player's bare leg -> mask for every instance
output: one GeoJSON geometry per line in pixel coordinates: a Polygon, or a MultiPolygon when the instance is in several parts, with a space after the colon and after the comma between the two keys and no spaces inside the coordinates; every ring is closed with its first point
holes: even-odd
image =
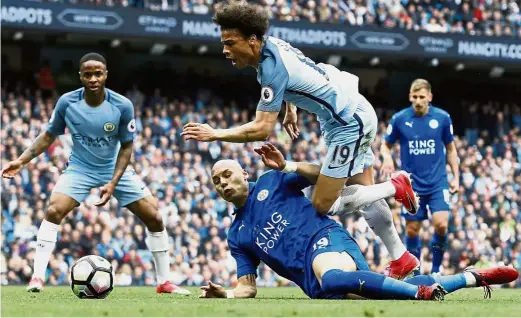
{"type": "Polygon", "coordinates": [[[443,256],[446,249],[447,241],[447,233],[449,218],[449,211],[439,211],[432,214],[432,221],[434,228],[435,232],[430,243],[431,251],[433,255],[433,260],[432,269],[431,273],[438,273],[440,269],[440,266],[443,260],[443,256]]]}
{"type": "Polygon", "coordinates": [[[65,194],[53,192],[50,197],[50,201],[45,218],[42,222],[38,231],[36,252],[34,260],[34,269],[32,277],[27,290],[31,292],[39,292],[43,291],[43,286],[45,279],[45,274],[52,253],[55,247],[57,239],[58,227],[65,216],[75,207],[79,205],[79,203],[65,194]]]}
{"type": "Polygon", "coordinates": [[[435,283],[429,286],[418,286],[410,284],[376,273],[366,270],[358,270],[355,262],[351,256],[346,252],[326,252],[316,256],[313,262],[312,267],[316,277],[319,282],[324,293],[333,294],[345,294],[345,298],[353,299],[352,294],[371,299],[409,299],[432,300],[443,300],[446,293],[440,285],[435,283]]]}
{"type": "Polygon", "coordinates": [[[190,295],[189,291],[178,286],[169,281],[168,277],[170,270],[170,258],[168,253],[169,249],[168,236],[158,209],[158,205],[156,199],[152,196],[151,195],[126,205],[129,210],[141,219],[147,228],[147,234],[146,243],[152,254],[156,271],[157,281],[157,286],[156,291],[159,293],[176,293],[186,295],[190,295]]]}
{"type": "Polygon", "coordinates": [[[322,214],[326,214],[338,198],[343,187],[347,180],[347,178],[334,178],[321,174],[320,174],[317,180],[314,191],[312,197],[312,204],[316,211],[322,214]]]}

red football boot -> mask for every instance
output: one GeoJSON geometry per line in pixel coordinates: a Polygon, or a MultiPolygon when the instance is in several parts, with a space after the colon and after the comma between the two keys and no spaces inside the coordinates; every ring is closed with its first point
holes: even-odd
{"type": "Polygon", "coordinates": [[[410,275],[413,271],[418,270],[420,265],[420,261],[412,254],[407,250],[400,258],[394,261],[391,261],[389,265],[386,270],[386,276],[396,279],[401,280],[405,278],[410,275]]]}
{"type": "Polygon", "coordinates": [[[165,283],[158,285],[157,284],[156,291],[158,293],[174,293],[184,295],[189,295],[192,293],[191,292],[185,289],[180,287],[169,281],[166,281],[165,283]]]}
{"type": "Polygon", "coordinates": [[[476,287],[484,287],[485,293],[484,298],[491,298],[491,289],[490,285],[502,284],[506,284],[516,280],[519,275],[516,269],[510,267],[504,266],[497,267],[493,268],[483,269],[477,269],[472,266],[466,268],[463,272],[468,272],[473,274],[476,279],[476,287]]]}
{"type": "Polygon", "coordinates": [[[444,300],[444,296],[449,293],[439,284],[435,283],[434,285],[428,286],[422,285],[418,286],[418,292],[416,298],[420,300],[436,300],[440,301],[444,300]]]}
{"type": "Polygon", "coordinates": [[[403,205],[410,215],[414,215],[417,213],[419,206],[419,198],[413,190],[412,186],[412,182],[408,173],[402,170],[396,173],[391,177],[391,181],[395,187],[396,191],[394,198],[403,205]]]}

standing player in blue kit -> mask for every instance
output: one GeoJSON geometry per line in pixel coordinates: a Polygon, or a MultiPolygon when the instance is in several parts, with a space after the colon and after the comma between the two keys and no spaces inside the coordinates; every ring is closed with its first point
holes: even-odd
{"type": "Polygon", "coordinates": [[[383,173],[388,173],[394,171],[394,163],[391,155],[392,144],[399,140],[400,146],[401,169],[403,169],[412,175],[413,189],[420,195],[420,206],[418,212],[414,215],[405,213],[407,235],[406,244],[409,251],[420,259],[421,247],[419,233],[422,221],[428,219],[430,213],[435,231],[430,244],[433,255],[432,273],[439,272],[447,244],[447,231],[449,219],[450,201],[450,193],[456,193],[459,188],[459,174],[457,150],[454,142],[452,121],[449,114],[445,111],[430,104],[432,97],[431,86],[429,82],[423,79],[417,79],[411,84],[409,98],[412,105],[395,114],[390,121],[384,143],[382,143],[381,152],[384,158],[382,168],[383,173]],[[446,169],[447,162],[452,170],[453,178],[449,184],[446,169]]]}
{"type": "Polygon", "coordinates": [[[28,163],[48,148],[55,140],[57,136],[64,134],[66,126],[72,135],[73,147],[66,169],[60,177],[53,190],[45,218],[41,223],[38,233],[33,275],[27,290],[33,292],[42,292],[44,283],[47,265],[56,244],[59,224],[68,213],[83,202],[93,188],[101,187],[100,200],[94,205],[103,207],[114,194],[121,206],[125,206],[143,221],[147,229],[146,243],[152,253],[157,279],[157,293],[171,293],[190,294],[190,292],[175,285],[168,280],[170,265],[168,238],[156,201],[149,190],[132,169],[127,169],[133,152],[133,141],[136,135],[136,126],[134,116],[134,108],[130,100],[105,87],[105,82],[108,74],[105,58],[97,53],[88,53],[80,61],[80,79],[84,87],[62,95],[57,102],[45,132],[39,135],[31,146],[17,159],[8,163],[1,173],[3,178],[12,178],[28,163]]]}
{"type": "Polygon", "coordinates": [[[445,294],[462,288],[484,286],[488,297],[491,291],[489,284],[502,284],[518,279],[517,269],[509,267],[476,270],[470,268],[459,274],[448,276],[437,276],[421,275],[401,281],[371,271],[357,243],[341,225],[323,214],[317,212],[303,193],[303,189],[315,183],[320,175],[320,166],[304,162],[287,162],[281,152],[269,143],[256,150],[267,167],[275,169],[265,173],[255,182],[248,182],[248,174],[235,160],[219,160],[212,169],[212,180],[216,190],[222,198],[235,206],[235,218],[228,233],[228,244],[237,264],[238,285],[232,290],[225,291],[223,287],[210,282],[202,288],[201,298],[253,298],[257,295],[256,281],[258,264],[262,261],[279,275],[297,284],[308,297],[315,299],[342,299],[351,294],[373,299],[401,299],[442,300],[445,294]]]}

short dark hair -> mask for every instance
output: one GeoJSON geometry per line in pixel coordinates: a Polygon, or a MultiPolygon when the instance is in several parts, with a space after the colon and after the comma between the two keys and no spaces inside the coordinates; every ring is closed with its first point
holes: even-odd
{"type": "Polygon", "coordinates": [[[269,18],[267,12],[260,6],[255,4],[251,4],[236,2],[238,3],[224,4],[217,9],[212,19],[213,22],[220,25],[221,29],[238,29],[242,34],[246,38],[252,35],[256,35],[258,39],[262,40],[262,38],[267,32],[269,25],[269,18]]]}
{"type": "Polygon", "coordinates": [[[103,56],[97,53],[86,53],[80,60],[80,68],[82,64],[88,61],[97,61],[102,63],[105,65],[107,65],[106,60],[103,56]]]}

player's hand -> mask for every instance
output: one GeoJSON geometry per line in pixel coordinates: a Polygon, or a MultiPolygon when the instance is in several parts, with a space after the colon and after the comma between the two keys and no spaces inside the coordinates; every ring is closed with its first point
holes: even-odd
{"type": "Polygon", "coordinates": [[[212,141],[216,140],[216,136],[215,129],[207,124],[193,123],[188,123],[183,127],[183,131],[180,136],[184,136],[185,140],[193,139],[199,141],[212,141]]]}
{"type": "Polygon", "coordinates": [[[198,298],[226,298],[226,292],[224,288],[221,285],[215,284],[210,281],[207,281],[209,285],[201,286],[200,289],[202,290],[201,294],[198,298]]]}
{"type": "Polygon", "coordinates": [[[97,207],[103,206],[109,201],[115,189],[115,184],[114,184],[111,182],[110,182],[106,184],[100,189],[100,199],[96,204],[95,202],[95,206],[99,206],[97,207]]]}
{"type": "Polygon", "coordinates": [[[394,164],[393,160],[391,156],[384,156],[383,159],[382,165],[379,173],[385,177],[389,177],[394,170],[394,164]]]}
{"type": "Polygon", "coordinates": [[[7,164],[1,172],[2,177],[4,178],[13,179],[18,172],[22,169],[23,165],[21,161],[17,159],[12,161],[8,163],[7,164]]]}
{"type": "Polygon", "coordinates": [[[253,150],[260,155],[261,155],[263,163],[268,167],[272,169],[279,170],[283,170],[286,164],[286,160],[285,160],[283,155],[275,146],[270,143],[266,143],[261,147],[253,150]]]}
{"type": "Polygon", "coordinates": [[[454,194],[458,192],[459,190],[459,181],[458,179],[454,179],[449,182],[449,192],[452,194],[454,194]]]}
{"type": "Polygon", "coordinates": [[[292,107],[288,106],[286,108],[285,118],[284,116],[283,124],[284,128],[293,141],[294,140],[298,138],[300,133],[297,123],[298,116],[297,115],[296,107],[292,107]]]}

